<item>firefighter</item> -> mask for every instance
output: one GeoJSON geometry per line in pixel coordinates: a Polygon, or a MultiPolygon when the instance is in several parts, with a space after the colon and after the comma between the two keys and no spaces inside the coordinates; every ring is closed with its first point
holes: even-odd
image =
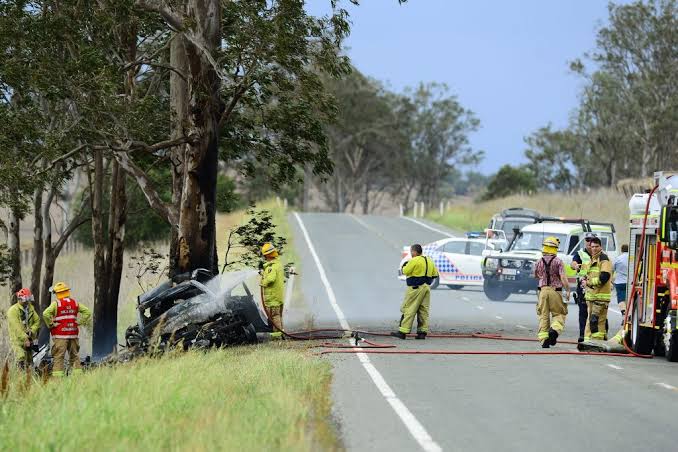
{"type": "Polygon", "coordinates": [[[282,339],[283,323],[282,315],[283,311],[285,276],[283,267],[279,259],[278,251],[272,243],[266,243],[261,247],[261,252],[266,260],[263,266],[261,281],[261,286],[263,289],[263,296],[264,306],[267,312],[272,328],[271,339],[282,339]]]}
{"type": "Polygon", "coordinates": [[[588,317],[585,333],[585,340],[606,340],[606,324],[608,308],[611,297],[611,288],[612,264],[606,254],[602,252],[601,240],[596,237],[591,240],[590,246],[591,250],[591,259],[587,273],[585,297],[587,303],[588,317]]]}
{"type": "Polygon", "coordinates": [[[19,367],[23,368],[32,366],[32,355],[34,342],[37,338],[40,325],[40,318],[33,305],[33,296],[29,288],[23,288],[16,293],[18,301],[9,308],[7,312],[8,325],[11,345],[19,367]]]}
{"type": "Polygon", "coordinates": [[[404,264],[402,271],[406,278],[407,287],[405,297],[401,309],[402,314],[399,326],[399,330],[390,334],[401,339],[406,339],[406,335],[410,333],[415,315],[417,318],[417,332],[416,339],[425,340],[428,330],[428,325],[430,305],[430,285],[437,276],[438,278],[438,272],[432,259],[422,255],[423,251],[421,245],[415,244],[411,246],[410,251],[412,258],[404,264]]]}
{"type": "Polygon", "coordinates": [[[598,236],[590,231],[585,234],[585,248],[580,250],[573,256],[571,268],[577,272],[577,279],[576,292],[574,298],[579,310],[579,335],[578,342],[584,341],[585,329],[588,316],[587,306],[585,298],[585,292],[586,278],[591,258],[591,253],[590,246],[591,240],[598,236]]]}
{"type": "Polygon", "coordinates": [[[567,306],[562,296],[563,287],[567,293],[565,299],[569,299],[570,293],[569,285],[562,260],[556,256],[560,244],[558,239],[554,237],[547,237],[542,244],[543,257],[537,262],[534,273],[538,281],[538,294],[537,313],[539,320],[538,338],[544,349],[556,345],[558,336],[563,332],[567,311],[567,306]]]}
{"type": "Polygon", "coordinates": [[[43,320],[50,329],[52,344],[53,367],[52,376],[57,377],[63,377],[65,356],[68,352],[71,372],[74,376],[82,373],[81,365],[79,357],[79,325],[88,325],[91,319],[91,311],[85,306],[71,298],[70,289],[65,283],[59,282],[49,289],[57,297],[43,313],[43,320]]]}

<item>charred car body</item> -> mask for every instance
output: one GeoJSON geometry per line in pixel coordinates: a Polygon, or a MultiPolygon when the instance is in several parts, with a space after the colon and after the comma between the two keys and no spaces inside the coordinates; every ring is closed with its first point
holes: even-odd
{"type": "Polygon", "coordinates": [[[246,283],[247,280],[256,276],[257,272],[253,270],[246,270],[230,273],[216,277],[210,272],[204,269],[198,269],[191,273],[182,274],[139,296],[137,300],[137,323],[127,328],[125,339],[128,350],[147,351],[150,346],[163,348],[182,345],[184,349],[195,347],[205,348],[257,343],[260,334],[272,332],[265,314],[260,308],[246,283]]]}

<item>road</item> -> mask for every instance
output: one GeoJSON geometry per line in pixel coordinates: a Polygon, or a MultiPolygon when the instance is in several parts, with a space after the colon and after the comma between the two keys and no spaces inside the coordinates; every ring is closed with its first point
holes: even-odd
{"type": "MultiPolygon", "coordinates": [[[[334,414],[345,447],[349,450],[381,450],[568,451],[582,449],[603,451],[654,448],[674,451],[675,441],[671,436],[673,409],[678,403],[678,367],[662,359],[648,360],[620,357],[555,356],[519,356],[384,355],[329,355],[335,371],[333,384],[334,414]]],[[[292,305],[285,312],[288,328],[339,326],[361,329],[390,331],[396,329],[404,286],[395,276],[403,245],[418,242],[424,244],[444,237],[448,232],[438,226],[401,218],[331,214],[297,214],[289,216],[300,261],[299,278],[304,302],[292,305]]],[[[452,290],[445,288],[431,292],[431,330],[460,332],[477,331],[534,337],[536,324],[535,294],[514,295],[504,302],[490,302],[479,289],[452,290]]],[[[397,344],[399,349],[452,350],[541,351],[538,343],[452,339],[402,340],[381,337],[377,341],[397,344]]],[[[574,339],[578,336],[577,307],[571,304],[563,339],[574,339]]],[[[618,312],[611,312],[610,323],[616,326],[622,320],[618,312]]],[[[573,350],[571,345],[558,345],[557,350],[573,350]]]]}

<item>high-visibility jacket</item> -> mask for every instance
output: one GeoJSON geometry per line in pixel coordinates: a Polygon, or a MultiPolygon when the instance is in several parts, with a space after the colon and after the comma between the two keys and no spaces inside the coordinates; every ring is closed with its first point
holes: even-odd
{"type": "Polygon", "coordinates": [[[406,282],[408,286],[417,287],[424,284],[431,285],[433,278],[434,278],[439,276],[438,271],[433,261],[430,257],[419,255],[421,256],[416,256],[407,262],[402,269],[403,274],[406,276],[406,282]]]}
{"type": "Polygon", "coordinates": [[[590,254],[584,249],[579,249],[578,254],[582,262],[582,263],[577,274],[578,277],[581,278],[588,276],[587,275],[591,260],[590,254]]]}
{"type": "Polygon", "coordinates": [[[80,314],[81,321],[80,324],[87,324],[91,317],[91,313],[89,309],[72,298],[63,298],[55,301],[44,311],[43,316],[44,321],[50,328],[52,338],[59,339],[78,339],[79,329],[78,315],[80,314]]]}
{"type": "Polygon", "coordinates": [[[585,299],[588,301],[594,301],[609,302],[611,298],[612,272],[612,265],[608,257],[604,253],[600,253],[598,256],[592,257],[589,266],[587,276],[587,287],[585,295],[585,299]],[[603,283],[600,278],[602,273],[608,273],[608,279],[603,283]]]}
{"type": "Polygon", "coordinates": [[[261,285],[263,288],[264,304],[270,307],[281,306],[284,302],[284,295],[285,279],[284,270],[279,258],[275,258],[264,263],[264,266],[261,281],[261,285]]]}
{"type": "Polygon", "coordinates": [[[14,304],[7,310],[7,317],[11,346],[17,357],[22,357],[24,352],[24,343],[26,339],[36,340],[40,325],[40,319],[31,302],[24,306],[19,303],[14,304]]]}

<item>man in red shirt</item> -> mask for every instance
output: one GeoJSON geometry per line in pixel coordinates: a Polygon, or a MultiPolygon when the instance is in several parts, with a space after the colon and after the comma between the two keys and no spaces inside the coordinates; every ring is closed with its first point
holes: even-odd
{"type": "Polygon", "coordinates": [[[538,281],[538,294],[537,313],[539,320],[538,338],[544,349],[557,344],[557,339],[564,329],[567,312],[567,306],[562,297],[563,287],[566,292],[566,300],[570,295],[570,290],[564,267],[563,261],[556,256],[560,245],[558,238],[548,236],[543,243],[543,256],[536,264],[534,274],[538,281]]]}

